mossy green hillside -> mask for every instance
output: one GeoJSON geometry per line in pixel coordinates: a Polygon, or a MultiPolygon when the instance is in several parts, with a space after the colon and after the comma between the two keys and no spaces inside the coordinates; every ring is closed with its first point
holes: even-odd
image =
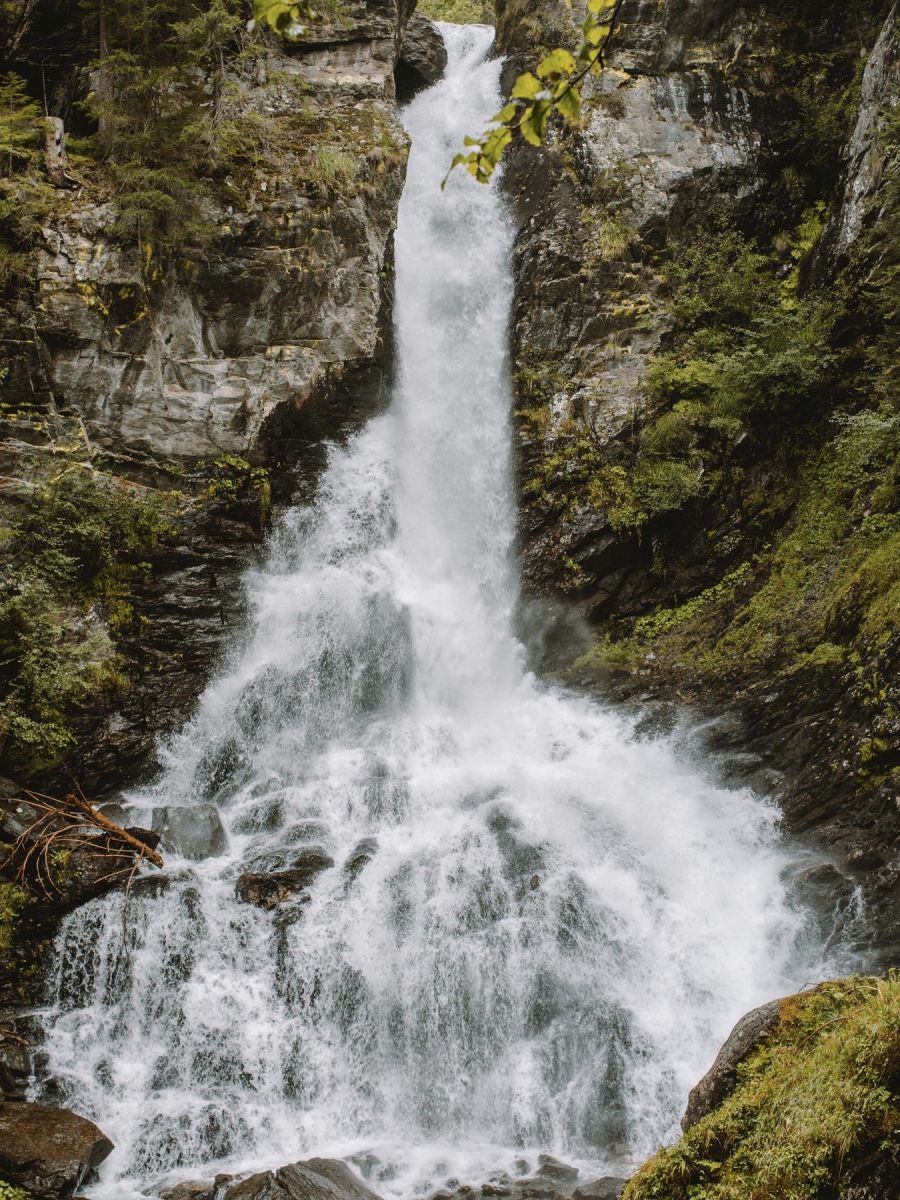
{"type": "Polygon", "coordinates": [[[35,476],[29,498],[0,508],[0,762],[4,771],[21,778],[48,771],[64,763],[75,741],[79,716],[129,686],[131,666],[148,631],[145,592],[170,548],[186,536],[187,525],[215,512],[260,532],[269,521],[272,501],[268,471],[232,454],[193,463],[189,469],[171,463],[165,473],[171,486],[166,490],[138,485],[82,459],[73,442],[53,442],[34,448],[35,476]]]}
{"type": "Polygon", "coordinates": [[[897,388],[897,283],[900,260],[900,182],[893,153],[898,125],[895,116],[885,134],[885,181],[878,202],[879,220],[870,227],[837,281],[826,293],[804,284],[827,216],[818,204],[806,210],[798,227],[764,247],[751,242],[726,221],[674,254],[667,268],[675,327],[672,345],[650,367],[646,385],[657,412],[636,435],[633,457],[623,465],[596,464],[584,492],[604,499],[612,526],[655,539],[655,569],[662,584],[671,568],[669,512],[708,531],[710,559],[721,564],[716,580],[698,593],[679,596],[637,620],[611,620],[590,661],[594,666],[669,680],[683,693],[733,692],[760,679],[838,679],[857,698],[870,732],[852,751],[863,787],[886,781],[899,770],[889,731],[898,714],[890,685],[900,626],[900,407],[897,388]],[[656,474],[662,484],[649,492],[646,480],[656,474]]]}
{"type": "Polygon", "coordinates": [[[814,1200],[853,1193],[850,1188],[874,1176],[876,1188],[887,1184],[900,1164],[900,977],[856,978],[829,983],[782,1003],[780,1024],[768,1040],[738,1067],[737,1089],[719,1107],[690,1129],[677,1144],[660,1152],[627,1184],[623,1200],[814,1200]]]}
{"type": "Polygon", "coordinates": [[[175,502],[155,492],[122,484],[76,463],[63,471],[60,477],[38,487],[29,502],[6,509],[0,529],[0,662],[0,753],[8,769],[29,773],[59,763],[73,742],[71,722],[76,714],[102,694],[127,686],[116,643],[140,618],[134,607],[133,586],[137,575],[152,571],[150,559],[161,544],[175,536],[179,525],[175,502]]]}

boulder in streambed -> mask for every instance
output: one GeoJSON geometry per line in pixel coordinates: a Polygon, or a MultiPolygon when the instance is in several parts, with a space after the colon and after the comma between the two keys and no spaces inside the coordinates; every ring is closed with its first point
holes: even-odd
{"type": "Polygon", "coordinates": [[[398,100],[402,103],[412,98],[417,92],[438,82],[443,75],[447,64],[447,50],[438,28],[422,14],[415,12],[408,21],[403,33],[401,53],[395,69],[395,80],[398,100]]]}
{"type": "Polygon", "coordinates": [[[213,1200],[215,1189],[213,1184],[197,1181],[190,1181],[178,1184],[160,1193],[160,1200],[213,1200]]]}
{"type": "Polygon", "coordinates": [[[578,1169],[562,1162],[548,1155],[540,1155],[538,1159],[539,1166],[537,1174],[539,1178],[550,1180],[562,1189],[569,1190],[574,1186],[579,1174],[578,1169]]]}
{"type": "Polygon", "coordinates": [[[113,1144],[92,1122],[66,1109],[20,1101],[0,1102],[0,1178],[26,1190],[39,1200],[69,1200],[113,1149],[113,1144]]]}
{"type": "Polygon", "coordinates": [[[178,855],[192,861],[219,856],[227,850],[228,839],[217,808],[213,804],[201,803],[185,806],[172,806],[158,805],[150,809],[119,802],[107,802],[100,810],[118,824],[126,826],[135,820],[149,820],[154,845],[160,845],[165,853],[178,855]]]}
{"type": "Polygon", "coordinates": [[[619,1177],[606,1176],[580,1186],[574,1193],[574,1200],[618,1200],[622,1195],[627,1180],[619,1177]]]}
{"type": "Polygon", "coordinates": [[[153,810],[151,824],[153,831],[158,833],[164,850],[194,861],[221,855],[227,850],[227,836],[217,809],[212,804],[198,804],[185,807],[156,806],[153,810]]]}
{"type": "Polygon", "coordinates": [[[297,855],[292,866],[278,871],[241,874],[236,885],[236,893],[239,899],[267,910],[272,910],[289,901],[297,898],[321,872],[333,866],[335,861],[320,847],[307,847],[297,855]]]}
{"type": "Polygon", "coordinates": [[[349,881],[354,881],[376,854],[378,846],[377,840],[373,838],[364,838],[353,849],[344,864],[344,870],[349,881]]]}
{"type": "Polygon", "coordinates": [[[223,1200],[380,1200],[377,1196],[362,1182],[346,1164],[335,1160],[313,1159],[300,1162],[272,1171],[260,1173],[228,1187],[223,1196],[223,1200]]]}
{"type": "Polygon", "coordinates": [[[737,1081],[737,1067],[778,1027],[783,1000],[774,1000],[746,1014],[737,1024],[720,1050],[711,1068],[690,1093],[687,1107],[682,1120],[682,1129],[686,1132],[700,1120],[715,1109],[734,1091],[737,1081]]]}

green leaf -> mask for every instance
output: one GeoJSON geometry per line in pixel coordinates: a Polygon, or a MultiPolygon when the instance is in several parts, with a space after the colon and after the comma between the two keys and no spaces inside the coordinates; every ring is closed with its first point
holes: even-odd
{"type": "Polygon", "coordinates": [[[498,164],[503,152],[512,140],[512,131],[507,127],[503,127],[493,132],[485,139],[484,146],[485,155],[492,159],[494,167],[498,164]]]}
{"type": "Polygon", "coordinates": [[[602,25],[593,25],[590,29],[586,30],[585,36],[590,45],[594,47],[598,47],[604,44],[609,38],[612,30],[610,25],[606,24],[602,25]]]}
{"type": "Polygon", "coordinates": [[[513,99],[519,99],[532,100],[536,98],[542,89],[542,84],[531,72],[527,72],[520,75],[516,80],[511,91],[511,95],[513,99]]]}
{"type": "Polygon", "coordinates": [[[298,3],[281,0],[254,0],[253,5],[254,18],[257,23],[264,22],[278,33],[285,34],[289,31],[295,32],[300,30],[302,19],[312,19],[315,15],[310,0],[302,0],[298,3]]]}
{"type": "Polygon", "coordinates": [[[506,123],[512,120],[516,115],[519,107],[514,104],[509,103],[491,118],[491,121],[495,123],[506,123]]]}
{"type": "Polygon", "coordinates": [[[543,80],[571,75],[575,71],[576,65],[574,56],[567,50],[563,48],[557,48],[543,59],[537,68],[537,75],[543,80]]]}
{"type": "Polygon", "coordinates": [[[579,121],[581,113],[581,97],[578,89],[566,83],[559,85],[559,93],[555,99],[555,106],[564,119],[573,124],[579,121]]]}
{"type": "Polygon", "coordinates": [[[545,138],[547,125],[552,108],[552,102],[542,99],[526,109],[519,126],[522,136],[532,145],[538,147],[542,145],[545,138]]]}

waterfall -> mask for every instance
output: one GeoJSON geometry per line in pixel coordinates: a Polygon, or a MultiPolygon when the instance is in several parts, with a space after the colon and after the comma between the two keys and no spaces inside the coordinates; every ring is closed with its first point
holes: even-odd
{"type": "Polygon", "coordinates": [[[165,879],[136,887],[124,921],[120,894],[96,901],[68,917],[57,940],[56,1001],[47,1016],[49,1068],[71,1106],[97,1120],[117,1145],[90,1196],[130,1200],[159,1180],[276,1165],[316,1154],[349,1158],[385,1196],[427,1194],[450,1176],[469,1181],[545,1151],[598,1170],[633,1164],[674,1132],[685,1100],[733,1022],[749,1008],[805,981],[804,918],[790,902],[775,809],[750,792],[721,788],[665,739],[640,739],[624,716],[533,677],[517,639],[508,334],[512,232],[500,193],[456,172],[443,193],[439,184],[465,133],[480,130],[501,103],[489,28],[442,26],[450,56],[445,80],[413,101],[403,115],[413,146],[396,241],[399,376],[391,408],[331,455],[313,504],[287,512],[273,534],[265,563],[246,577],[250,617],[187,727],[166,746],[163,772],[154,786],[127,797],[132,806],[216,804],[227,831],[227,850],[195,863],[169,853],[165,879]],[[238,877],[284,870],[313,858],[321,868],[305,891],[268,911],[237,898],[238,877]]]}

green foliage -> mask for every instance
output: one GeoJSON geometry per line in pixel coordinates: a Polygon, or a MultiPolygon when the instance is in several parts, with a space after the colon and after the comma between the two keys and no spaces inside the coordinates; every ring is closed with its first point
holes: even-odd
{"type": "Polygon", "coordinates": [[[339,147],[326,145],[317,147],[313,153],[315,165],[315,174],[320,178],[329,183],[333,183],[337,180],[350,180],[355,177],[358,167],[358,160],[354,155],[339,147]]]}
{"type": "Polygon", "coordinates": [[[10,175],[23,164],[35,161],[39,151],[41,123],[39,107],[28,95],[25,81],[13,72],[0,77],[0,173],[10,175]]]}
{"type": "Polygon", "coordinates": [[[626,1186],[623,1200],[781,1200],[821,1200],[822,1195],[840,1192],[849,1166],[873,1152],[896,1153],[900,1108],[896,1087],[900,1068],[900,980],[895,974],[885,979],[858,978],[833,982],[782,1003],[781,1022],[774,1034],[739,1067],[736,1091],[673,1146],[660,1152],[626,1186]]]}
{"type": "MultiPolygon", "coordinates": [[[[830,342],[837,309],[836,301],[819,296],[798,297],[791,282],[777,279],[779,256],[763,254],[728,225],[678,248],[665,267],[675,325],[670,349],[651,362],[644,380],[650,415],[628,440],[628,458],[604,445],[578,418],[556,423],[548,441],[548,412],[553,393],[566,390],[565,381],[546,387],[551,371],[547,364],[538,364],[528,387],[541,400],[520,413],[544,446],[528,489],[531,498],[551,509],[576,511],[586,504],[607,514],[614,531],[639,533],[654,521],[696,502],[724,494],[734,487],[748,443],[758,452],[784,448],[801,439],[810,420],[827,404],[836,358],[830,342]]],[[[611,230],[607,244],[600,243],[600,260],[626,252],[637,234],[603,205],[585,224],[591,232],[611,230]]],[[[808,220],[789,245],[807,244],[815,235],[808,220]]],[[[635,316],[642,311],[625,300],[610,312],[635,316]]],[[[519,383],[522,392],[527,364],[521,365],[519,383]]]]}
{"type": "Polygon", "coordinates": [[[32,1195],[25,1190],[0,1181],[0,1200],[32,1200],[32,1195]]]}
{"type": "Polygon", "coordinates": [[[256,504],[258,525],[264,528],[271,511],[271,487],[268,469],[255,467],[244,459],[233,455],[222,455],[209,467],[201,468],[201,474],[205,475],[207,480],[205,492],[207,499],[228,504],[248,499],[256,504]]]}
{"type": "MultiPolygon", "coordinates": [[[[0,955],[5,954],[9,949],[15,925],[15,921],[28,899],[28,893],[23,889],[13,884],[0,880],[0,955]]],[[[2,1189],[8,1186],[0,1182],[0,1200],[7,1200],[2,1189]]],[[[16,1200],[17,1194],[14,1189],[10,1189],[13,1193],[11,1200],[16,1200]]]]}
{"type": "Polygon", "coordinates": [[[472,149],[454,156],[450,169],[463,165],[470,175],[481,183],[489,182],[506,149],[517,136],[538,148],[545,140],[551,118],[557,116],[570,125],[577,126],[581,118],[581,84],[590,75],[602,75],[607,53],[618,23],[623,0],[588,0],[580,45],[574,54],[566,48],[557,47],[544,56],[534,71],[521,73],[512,86],[510,100],[492,119],[490,127],[479,137],[466,137],[465,144],[472,149]]]}
{"type": "Polygon", "coordinates": [[[26,276],[29,270],[28,250],[38,235],[42,221],[50,206],[52,191],[40,177],[42,121],[37,103],[28,96],[24,80],[12,73],[0,77],[0,289],[26,276]]]}
{"type": "Polygon", "coordinates": [[[14,766],[32,770],[59,760],[72,743],[71,718],[97,694],[125,685],[113,639],[134,618],[129,596],[134,573],[147,569],[146,556],[173,532],[173,516],[161,499],[110,486],[81,471],[65,475],[28,507],[5,532],[0,598],[0,750],[14,766]]]}
{"type": "Polygon", "coordinates": [[[32,1194],[23,1189],[4,1182],[0,1180],[0,1200],[33,1200],[32,1194]]]}
{"type": "Polygon", "coordinates": [[[297,0],[297,2],[284,2],[284,0],[253,0],[254,22],[265,24],[283,37],[298,38],[307,30],[303,22],[314,20],[317,15],[312,3],[307,0],[297,0]]]}
{"type": "MultiPolygon", "coordinates": [[[[813,295],[798,300],[794,276],[779,284],[771,261],[731,228],[699,238],[675,256],[667,271],[673,290],[672,310],[677,322],[677,349],[656,359],[648,373],[648,390],[657,401],[672,405],[682,418],[715,440],[732,439],[742,431],[753,431],[761,440],[773,439],[801,423],[823,399],[835,359],[829,340],[835,312],[833,302],[813,295]]],[[[787,241],[799,262],[815,244],[822,227],[822,211],[806,214],[796,235],[787,241]]]]}
{"type": "Polygon", "coordinates": [[[863,413],[840,420],[840,435],[806,474],[797,511],[789,530],[765,562],[769,577],[737,614],[714,652],[719,665],[731,657],[749,666],[782,667],[819,643],[887,637],[900,626],[900,514],[897,510],[898,463],[900,459],[900,416],[863,413]]]}
{"type": "Polygon", "coordinates": [[[420,13],[431,20],[457,24],[491,23],[493,18],[492,5],[475,0],[420,0],[416,8],[420,13]]]}
{"type": "Polygon", "coordinates": [[[115,189],[118,214],[115,233],[138,246],[152,276],[158,262],[185,245],[203,244],[215,231],[208,214],[216,178],[234,168],[236,161],[248,147],[235,141],[233,125],[225,117],[229,71],[244,49],[244,8],[240,0],[211,0],[201,9],[188,10],[179,0],[150,0],[138,9],[85,0],[97,20],[99,55],[96,65],[96,86],[82,105],[97,124],[97,134],[79,144],[80,151],[99,160],[115,189]]]}
{"type": "Polygon", "coordinates": [[[900,514],[897,502],[900,491],[900,414],[867,411],[836,419],[837,435],[800,476],[800,499],[789,525],[779,540],[696,598],[636,622],[627,636],[614,642],[607,638],[583,664],[628,671],[643,663],[651,653],[660,668],[675,670],[686,685],[719,683],[754,672],[795,674],[810,669],[851,667],[863,676],[874,653],[900,629],[900,514]]]}

